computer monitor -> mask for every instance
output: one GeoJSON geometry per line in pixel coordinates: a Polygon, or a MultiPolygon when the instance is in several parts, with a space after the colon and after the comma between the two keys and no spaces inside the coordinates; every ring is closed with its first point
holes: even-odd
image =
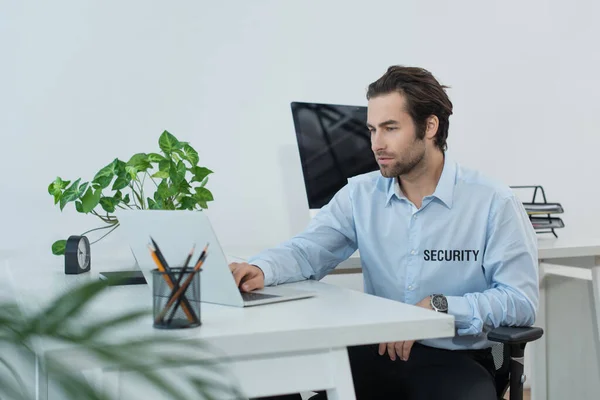
{"type": "Polygon", "coordinates": [[[380,169],[371,150],[370,133],[366,126],[367,114],[367,106],[338,105],[301,102],[292,102],[291,107],[309,207],[312,216],[319,209],[330,201],[335,194],[345,185],[350,177],[380,169]]]}

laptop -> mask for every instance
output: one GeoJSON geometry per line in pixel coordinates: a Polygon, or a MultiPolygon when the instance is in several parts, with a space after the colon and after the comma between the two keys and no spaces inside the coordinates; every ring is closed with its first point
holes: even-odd
{"type": "Polygon", "coordinates": [[[157,268],[148,249],[151,237],[156,241],[170,268],[181,267],[194,244],[195,252],[188,268],[192,268],[206,244],[209,244],[208,255],[201,269],[201,302],[241,307],[246,307],[314,297],[314,292],[295,290],[281,286],[274,286],[246,293],[240,291],[231,272],[225,255],[216,236],[206,213],[202,211],[176,210],[120,210],[115,213],[135,259],[147,282],[151,285],[152,279],[152,270],[157,268]]]}

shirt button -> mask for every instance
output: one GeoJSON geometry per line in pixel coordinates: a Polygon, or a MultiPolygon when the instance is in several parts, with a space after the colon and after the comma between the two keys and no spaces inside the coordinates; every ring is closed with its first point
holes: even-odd
{"type": "Polygon", "coordinates": [[[411,252],[412,255],[416,254],[416,250],[413,249],[411,252]]]}
{"type": "Polygon", "coordinates": [[[410,286],[409,284],[408,289],[412,291],[413,290],[413,286],[411,284],[410,286]]]}
{"type": "Polygon", "coordinates": [[[413,214],[413,218],[416,219],[419,217],[415,214],[414,216],[413,214]]]}

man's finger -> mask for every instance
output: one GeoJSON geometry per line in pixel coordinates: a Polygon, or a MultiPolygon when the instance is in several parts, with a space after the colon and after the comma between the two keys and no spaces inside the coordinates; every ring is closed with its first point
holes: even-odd
{"type": "Polygon", "coordinates": [[[237,286],[239,287],[240,284],[242,280],[247,273],[248,271],[244,268],[238,268],[233,271],[233,275],[237,286]]]}
{"type": "Polygon", "coordinates": [[[395,352],[399,358],[403,360],[403,346],[405,342],[395,342],[394,347],[395,352]]]}
{"type": "Polygon", "coordinates": [[[387,346],[388,354],[391,360],[394,361],[395,361],[396,358],[395,347],[394,343],[388,343],[387,346]]]}
{"type": "Polygon", "coordinates": [[[246,292],[249,292],[256,289],[262,289],[261,284],[260,277],[255,277],[253,278],[248,280],[242,283],[241,289],[246,292]]]}
{"type": "Polygon", "coordinates": [[[402,354],[401,359],[405,361],[407,361],[409,357],[414,341],[405,341],[403,346],[402,349],[402,354]]]}
{"type": "Polygon", "coordinates": [[[233,262],[229,264],[229,268],[231,272],[233,272],[239,267],[239,263],[233,262]]]}
{"type": "Polygon", "coordinates": [[[387,345],[386,347],[386,343],[381,343],[380,342],[378,351],[379,355],[383,355],[385,352],[387,345]]]}

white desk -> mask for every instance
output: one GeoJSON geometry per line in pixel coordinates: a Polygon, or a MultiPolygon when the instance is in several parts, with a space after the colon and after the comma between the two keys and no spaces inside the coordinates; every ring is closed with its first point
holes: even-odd
{"type": "Polygon", "coordinates": [[[579,399],[597,399],[600,389],[600,238],[581,238],[565,235],[558,229],[559,239],[546,235],[540,235],[538,242],[540,269],[540,306],[536,325],[545,328],[545,335],[530,346],[532,355],[531,374],[532,399],[538,400],[579,399]]]}
{"type": "MultiPolygon", "coordinates": [[[[126,331],[114,332],[114,339],[140,335],[157,335],[174,339],[198,339],[222,350],[225,356],[222,360],[230,369],[246,395],[250,397],[273,395],[277,393],[327,389],[330,400],[350,400],[355,398],[346,347],[353,345],[454,336],[454,317],[319,282],[309,281],[292,284],[295,288],[316,291],[319,295],[314,298],[242,309],[203,303],[201,312],[203,325],[199,328],[176,331],[153,330],[150,319],[138,322],[126,331]]],[[[36,298],[40,305],[57,294],[86,279],[97,279],[97,272],[111,270],[114,263],[103,263],[93,259],[93,273],[76,276],[63,275],[62,258],[47,256],[42,263],[15,259],[7,261],[13,284],[22,298],[36,298]]],[[[94,303],[88,315],[98,318],[117,314],[126,307],[130,309],[151,309],[151,294],[148,285],[112,287],[94,303]]],[[[41,343],[37,352],[59,357],[72,357],[76,349],[63,344],[41,343]]],[[[108,372],[108,368],[100,380],[104,384],[119,388],[115,393],[122,391],[127,382],[120,377],[127,375],[125,371],[108,372]]],[[[46,378],[42,376],[37,383],[41,400],[49,397],[46,378]]],[[[82,370],[104,368],[96,363],[85,365],[84,360],[79,360],[78,365],[82,370]]],[[[157,394],[139,393],[139,398],[159,398],[157,394]]]]}

